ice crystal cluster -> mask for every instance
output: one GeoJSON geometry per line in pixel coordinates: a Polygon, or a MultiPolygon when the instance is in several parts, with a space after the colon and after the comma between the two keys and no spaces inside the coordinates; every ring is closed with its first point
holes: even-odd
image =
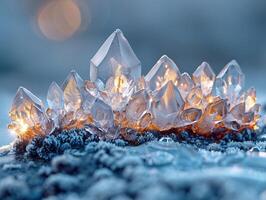
{"type": "Polygon", "coordinates": [[[146,76],[141,76],[141,64],[121,31],[116,29],[103,44],[90,62],[90,80],[83,80],[75,71],[71,71],[61,87],[55,81],[50,85],[47,96],[48,109],[45,107],[42,101],[25,88],[20,87],[15,97],[9,114],[11,121],[9,128],[22,138],[29,139],[36,135],[46,135],[56,130],[65,130],[75,128],[82,128],[89,123],[104,133],[118,134],[129,128],[142,132],[154,130],[162,132],[170,131],[177,133],[184,130],[188,130],[201,135],[209,135],[215,132],[239,131],[244,128],[254,128],[259,118],[260,105],[256,101],[256,92],[254,88],[244,91],[244,83],[245,77],[236,61],[229,62],[217,76],[207,62],[200,64],[193,74],[181,73],[175,62],[165,55],[161,57],[151,69],[146,76]]]}

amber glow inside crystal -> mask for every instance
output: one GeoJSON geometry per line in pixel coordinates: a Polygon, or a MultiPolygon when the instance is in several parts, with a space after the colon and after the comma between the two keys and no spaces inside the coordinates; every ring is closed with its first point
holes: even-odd
{"type": "Polygon", "coordinates": [[[191,76],[187,73],[181,73],[174,61],[165,55],[161,57],[151,69],[146,76],[141,76],[141,64],[123,34],[120,30],[116,30],[104,43],[90,62],[90,80],[83,80],[75,71],[71,71],[61,87],[54,82],[50,85],[47,95],[48,108],[44,108],[43,102],[25,88],[19,88],[14,100],[9,114],[11,121],[9,129],[24,139],[29,139],[39,134],[48,134],[57,129],[61,130],[73,128],[81,128],[87,125],[93,125],[104,133],[109,135],[126,128],[131,128],[140,133],[151,130],[160,131],[164,133],[170,130],[178,135],[180,131],[188,129],[196,134],[208,136],[217,131],[238,131],[244,128],[255,128],[260,117],[260,106],[257,101],[255,88],[244,91],[244,81],[245,77],[236,61],[229,62],[216,77],[209,63],[202,62],[191,76]]]}

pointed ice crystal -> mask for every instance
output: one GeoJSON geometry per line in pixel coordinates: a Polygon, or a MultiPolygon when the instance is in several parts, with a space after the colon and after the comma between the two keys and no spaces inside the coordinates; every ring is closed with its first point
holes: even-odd
{"type": "Polygon", "coordinates": [[[154,118],[154,123],[161,128],[164,129],[168,128],[169,125],[175,120],[177,116],[180,111],[184,106],[184,101],[178,89],[173,83],[174,82],[170,81],[160,89],[158,91],[152,103],[152,111],[154,118]]]}
{"type": "Polygon", "coordinates": [[[9,126],[10,129],[14,131],[17,135],[23,138],[24,137],[28,137],[29,134],[31,135],[31,134],[35,135],[36,133],[31,131],[34,128],[41,134],[47,133],[51,130],[48,130],[48,124],[49,122],[47,116],[46,116],[44,107],[42,101],[25,88],[21,87],[20,87],[17,92],[12,104],[11,111],[10,109],[9,115],[11,120],[11,124],[9,126]]]}
{"type": "Polygon", "coordinates": [[[81,106],[83,98],[82,93],[83,88],[84,90],[84,83],[81,77],[73,70],[70,73],[64,82],[62,86],[63,91],[64,95],[64,107],[67,112],[74,111],[74,112],[78,110],[81,106]]]}
{"type": "Polygon", "coordinates": [[[135,80],[141,76],[141,64],[139,60],[136,56],[127,40],[124,36],[121,30],[118,29],[110,35],[100,48],[95,55],[91,60],[90,65],[90,77],[91,81],[95,81],[98,79],[105,83],[110,77],[116,75],[118,71],[125,76],[130,79],[134,79],[135,80]]]}
{"type": "Polygon", "coordinates": [[[218,75],[214,84],[213,89],[213,93],[216,95],[222,97],[220,98],[225,98],[229,100],[229,103],[233,104],[236,100],[238,97],[244,86],[245,77],[241,70],[240,66],[238,64],[234,59],[233,61],[229,62],[218,75]]]}
{"type": "Polygon", "coordinates": [[[49,108],[53,109],[54,110],[62,110],[64,107],[64,102],[63,97],[64,95],[62,90],[58,85],[56,82],[52,82],[48,90],[47,97],[47,101],[49,108]]]}
{"type": "Polygon", "coordinates": [[[206,96],[211,93],[212,89],[215,79],[215,75],[209,64],[207,62],[203,62],[196,70],[193,74],[192,78],[196,85],[201,87],[202,92],[204,96],[206,96]]]}
{"type": "Polygon", "coordinates": [[[126,109],[126,115],[127,119],[131,122],[135,122],[140,120],[140,119],[143,115],[149,108],[149,97],[148,93],[144,90],[140,90],[140,91],[136,93],[132,96],[130,101],[129,101],[127,106],[126,109]]]}
{"type": "Polygon", "coordinates": [[[198,86],[196,87],[195,87],[191,90],[187,96],[186,100],[190,107],[198,108],[203,109],[204,107],[204,99],[201,88],[198,86]]]}
{"type": "Polygon", "coordinates": [[[153,90],[158,89],[164,85],[169,81],[171,81],[175,84],[174,85],[178,86],[178,82],[180,78],[181,75],[179,70],[175,63],[168,57],[165,55],[163,56],[162,56],[152,68],[149,72],[145,77],[145,81],[146,80],[148,84],[150,89],[153,90]]]}
{"type": "Polygon", "coordinates": [[[181,94],[183,99],[187,99],[186,98],[188,94],[194,86],[194,82],[193,81],[188,73],[183,73],[180,78],[179,81],[178,88],[181,94]]]}
{"type": "Polygon", "coordinates": [[[93,119],[94,122],[97,127],[106,131],[110,128],[113,128],[114,124],[114,115],[111,107],[108,105],[103,101],[99,99],[96,99],[91,110],[91,112],[93,119]]]}
{"type": "Polygon", "coordinates": [[[174,82],[170,81],[168,83],[161,88],[158,92],[155,97],[158,101],[159,103],[157,108],[159,108],[163,111],[162,112],[170,113],[177,112],[184,106],[184,101],[178,89],[173,83],[174,82]]]}

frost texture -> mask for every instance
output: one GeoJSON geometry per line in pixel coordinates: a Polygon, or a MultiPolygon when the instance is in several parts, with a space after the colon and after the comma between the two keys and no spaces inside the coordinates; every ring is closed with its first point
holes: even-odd
{"type": "Polygon", "coordinates": [[[163,136],[155,132],[151,132],[144,135],[132,134],[127,135],[128,141],[121,138],[117,140],[101,141],[92,134],[83,129],[55,133],[44,138],[35,137],[29,145],[17,142],[16,147],[18,159],[14,159],[11,154],[0,156],[0,199],[30,199],[34,200],[41,199],[63,200],[74,199],[156,199],[257,199],[262,198],[263,192],[266,188],[265,158],[266,142],[263,136],[264,132],[257,136],[250,130],[246,130],[239,134],[229,134],[217,141],[216,137],[206,139],[183,131],[180,135],[171,134],[163,136]],[[132,138],[128,138],[130,135],[140,143],[145,144],[132,146],[132,138]]]}

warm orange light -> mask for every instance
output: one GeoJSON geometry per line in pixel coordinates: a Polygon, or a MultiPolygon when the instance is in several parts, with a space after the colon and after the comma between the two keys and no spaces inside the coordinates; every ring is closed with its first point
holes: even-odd
{"type": "Polygon", "coordinates": [[[79,28],[81,24],[81,16],[80,9],[77,4],[76,1],[72,0],[53,0],[51,1],[50,1],[42,7],[38,14],[37,21],[38,21],[38,25],[43,35],[48,38],[54,40],[64,40],[72,36],[79,28]]]}

